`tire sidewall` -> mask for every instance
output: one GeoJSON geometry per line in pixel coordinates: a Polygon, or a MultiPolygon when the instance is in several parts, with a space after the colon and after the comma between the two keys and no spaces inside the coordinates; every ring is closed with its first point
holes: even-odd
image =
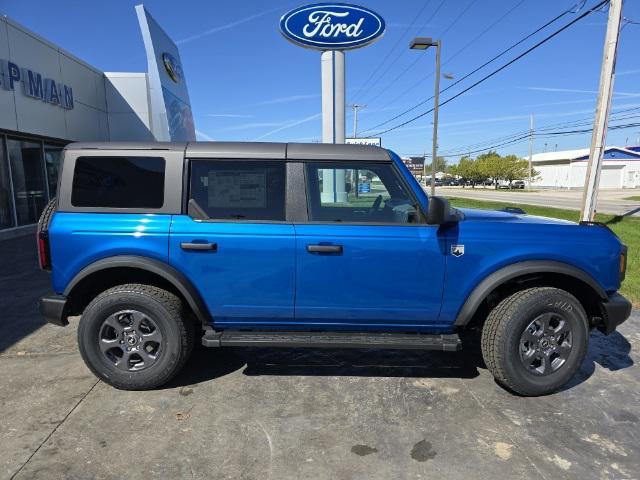
{"type": "Polygon", "coordinates": [[[169,377],[181,357],[182,349],[179,327],[166,307],[149,296],[131,292],[115,292],[102,298],[98,298],[87,307],[80,320],[78,331],[78,341],[80,352],[85,362],[98,377],[110,384],[127,388],[145,388],[151,383],[156,384],[163,383],[162,378],[169,377]],[[158,360],[150,367],[137,371],[131,371],[127,372],[119,369],[105,357],[99,347],[99,340],[100,330],[105,319],[114,313],[128,309],[138,310],[151,318],[160,330],[163,339],[160,347],[158,360]]]}
{"type": "Polygon", "coordinates": [[[503,365],[508,378],[512,379],[518,391],[539,395],[553,392],[566,383],[576,372],[584,359],[586,353],[589,335],[586,316],[580,303],[570,294],[556,290],[531,298],[518,307],[505,328],[502,350],[504,361],[503,365]],[[565,363],[556,371],[544,376],[532,373],[522,364],[520,356],[520,338],[526,327],[536,318],[545,313],[556,313],[560,315],[569,323],[571,330],[573,347],[565,363]]]}

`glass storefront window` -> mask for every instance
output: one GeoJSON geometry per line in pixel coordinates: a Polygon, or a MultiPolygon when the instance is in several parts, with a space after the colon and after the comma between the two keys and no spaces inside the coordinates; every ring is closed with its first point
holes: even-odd
{"type": "Polygon", "coordinates": [[[8,165],[8,160],[5,154],[5,147],[3,138],[0,135],[0,229],[10,228],[14,226],[13,209],[12,204],[8,165]]]}
{"type": "Polygon", "coordinates": [[[45,143],[44,146],[45,164],[46,168],[50,199],[51,198],[55,197],[57,188],[58,172],[60,160],[63,148],[62,146],[49,144],[45,143]]]}
{"type": "Polygon", "coordinates": [[[7,146],[11,168],[18,225],[24,225],[36,223],[44,207],[48,201],[45,182],[45,172],[42,155],[41,143],[11,138],[7,138],[7,146]]]}

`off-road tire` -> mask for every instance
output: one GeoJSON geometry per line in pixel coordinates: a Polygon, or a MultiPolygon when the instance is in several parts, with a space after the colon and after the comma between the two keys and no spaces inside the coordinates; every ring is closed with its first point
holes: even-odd
{"type": "Polygon", "coordinates": [[[504,299],[490,312],[483,327],[481,341],[482,354],[488,369],[493,375],[497,382],[512,391],[524,396],[539,396],[554,392],[566,383],[578,370],[586,354],[589,333],[587,317],[581,304],[574,296],[563,290],[550,287],[536,287],[519,291],[504,299]],[[572,346],[567,358],[557,370],[543,377],[530,372],[520,359],[521,337],[525,329],[535,318],[546,313],[561,314],[571,328],[572,346]]]}
{"type": "Polygon", "coordinates": [[[173,378],[181,369],[191,354],[194,342],[194,326],[181,300],[172,293],[154,286],[138,284],[126,284],[111,288],[103,292],[91,301],[82,314],[78,329],[78,342],[81,355],[87,366],[97,377],[116,388],[126,390],[147,390],[161,386],[173,378]],[[156,362],[149,367],[141,370],[128,372],[118,369],[105,357],[100,348],[100,333],[104,320],[117,311],[132,309],[142,312],[153,320],[162,333],[161,351],[156,362]]]}
{"type": "Polygon", "coordinates": [[[37,233],[48,231],[50,223],[57,206],[57,199],[54,197],[45,207],[42,212],[37,225],[37,233]]]}

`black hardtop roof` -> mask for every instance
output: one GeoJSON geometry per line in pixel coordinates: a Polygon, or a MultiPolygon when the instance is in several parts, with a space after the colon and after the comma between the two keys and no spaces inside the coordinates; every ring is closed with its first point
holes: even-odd
{"type": "Polygon", "coordinates": [[[391,157],[387,150],[379,147],[366,145],[310,143],[235,142],[89,142],[67,144],[66,150],[149,150],[184,151],[187,158],[202,158],[296,160],[350,160],[375,162],[380,161],[389,161],[391,157]]]}

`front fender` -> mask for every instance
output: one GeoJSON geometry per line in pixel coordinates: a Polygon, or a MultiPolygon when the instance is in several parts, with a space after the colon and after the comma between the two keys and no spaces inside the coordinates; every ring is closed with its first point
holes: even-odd
{"type": "Polygon", "coordinates": [[[493,290],[512,279],[529,274],[539,274],[550,273],[567,275],[585,283],[603,300],[607,300],[607,293],[593,277],[586,272],[572,265],[555,261],[541,260],[514,263],[501,268],[484,278],[472,291],[458,312],[453,326],[466,326],[471,319],[480,305],[493,290]]]}

